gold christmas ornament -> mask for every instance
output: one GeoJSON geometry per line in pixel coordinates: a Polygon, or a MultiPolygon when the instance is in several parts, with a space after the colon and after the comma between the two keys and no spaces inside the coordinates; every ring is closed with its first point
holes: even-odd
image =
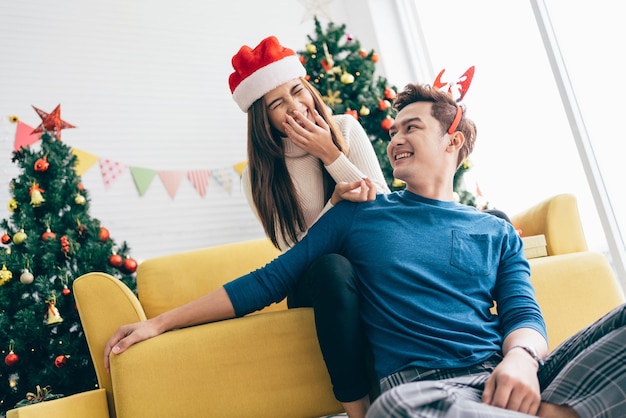
{"type": "Polygon", "coordinates": [[[315,45],[311,43],[310,43],[306,45],[306,51],[311,54],[313,54],[317,53],[317,49],[315,45]]]}
{"type": "Polygon", "coordinates": [[[359,114],[362,116],[368,116],[370,114],[370,110],[367,106],[363,105],[362,105],[359,111],[359,114]]]}
{"type": "Polygon", "coordinates": [[[29,191],[30,192],[31,200],[30,204],[34,207],[37,207],[41,205],[45,200],[42,195],[43,191],[45,190],[41,189],[37,183],[33,183],[29,191]]]}
{"type": "Polygon", "coordinates": [[[8,270],[5,264],[3,264],[2,268],[0,271],[0,286],[3,285],[12,279],[12,271],[8,270]]]}
{"type": "Polygon", "coordinates": [[[84,205],[86,201],[86,198],[82,195],[77,193],[74,200],[76,204],[80,205],[84,205]]]}
{"type": "Polygon", "coordinates": [[[345,72],[341,75],[340,80],[341,82],[346,85],[354,83],[355,79],[355,77],[351,74],[347,72],[345,72]]]}
{"type": "Polygon", "coordinates": [[[342,103],[342,99],[339,97],[341,93],[340,91],[334,91],[334,92],[330,89],[328,89],[327,94],[326,96],[323,96],[323,99],[326,104],[332,107],[336,104],[342,103]]]}
{"type": "Polygon", "coordinates": [[[49,304],[47,313],[46,314],[46,325],[53,325],[64,322],[56,306],[56,298],[53,294],[51,299],[46,301],[49,304]]]}
{"type": "Polygon", "coordinates": [[[14,213],[18,206],[18,202],[13,198],[11,198],[8,203],[7,206],[8,210],[12,213],[14,213]]]}
{"type": "Polygon", "coordinates": [[[14,243],[19,245],[22,244],[26,240],[27,236],[27,235],[22,228],[21,230],[14,235],[13,240],[14,243]]]}

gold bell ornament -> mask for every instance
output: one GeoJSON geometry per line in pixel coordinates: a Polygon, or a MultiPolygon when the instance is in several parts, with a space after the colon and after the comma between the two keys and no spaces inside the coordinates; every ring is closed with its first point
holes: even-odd
{"type": "Polygon", "coordinates": [[[54,325],[63,322],[63,319],[60,314],[56,306],[56,298],[53,294],[51,299],[45,301],[49,304],[46,316],[46,325],[54,325]]]}
{"type": "Polygon", "coordinates": [[[38,183],[33,183],[33,185],[29,190],[31,198],[31,203],[30,201],[31,206],[36,207],[40,206],[45,200],[41,194],[45,191],[39,187],[38,183]]]}

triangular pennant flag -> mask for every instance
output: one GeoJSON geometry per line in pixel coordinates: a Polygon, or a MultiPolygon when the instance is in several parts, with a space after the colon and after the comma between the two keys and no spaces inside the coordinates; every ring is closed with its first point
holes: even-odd
{"type": "Polygon", "coordinates": [[[232,175],[235,173],[231,167],[220,167],[211,171],[213,177],[224,189],[230,193],[232,188],[232,175]]]}
{"type": "Polygon", "coordinates": [[[195,189],[197,190],[201,197],[204,197],[206,194],[209,178],[211,174],[210,170],[192,170],[187,173],[187,177],[190,181],[195,189]]]}
{"type": "Polygon", "coordinates": [[[130,171],[133,178],[135,184],[140,196],[144,195],[157,173],[155,170],[150,169],[146,168],[134,167],[130,167],[130,171]]]}
{"type": "Polygon", "coordinates": [[[246,167],[247,163],[247,161],[243,161],[234,165],[233,168],[241,177],[244,168],[246,167]]]}
{"type": "Polygon", "coordinates": [[[86,152],[78,149],[72,148],[71,152],[78,158],[75,165],[75,171],[78,176],[82,176],[86,172],[98,161],[99,157],[95,155],[86,152]]]}
{"type": "Polygon", "coordinates": [[[174,198],[185,172],[179,171],[159,171],[158,174],[162,182],[171,198],[174,199],[174,198]]]}
{"type": "Polygon", "coordinates": [[[26,148],[30,145],[40,140],[40,134],[32,134],[34,128],[24,123],[18,121],[15,135],[14,146],[14,150],[17,151],[22,147],[26,148]]]}
{"type": "Polygon", "coordinates": [[[114,161],[107,159],[100,159],[99,163],[101,169],[101,173],[104,183],[106,189],[109,189],[112,183],[126,168],[124,164],[114,161]]]}

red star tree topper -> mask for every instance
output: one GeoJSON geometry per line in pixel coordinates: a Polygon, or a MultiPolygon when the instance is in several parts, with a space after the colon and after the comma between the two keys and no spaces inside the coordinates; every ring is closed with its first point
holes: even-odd
{"type": "Polygon", "coordinates": [[[42,123],[36,128],[35,128],[31,134],[40,133],[46,131],[52,134],[59,140],[61,140],[61,129],[74,128],[76,127],[62,120],[60,114],[61,111],[60,104],[50,113],[48,113],[34,106],[32,106],[42,120],[42,123]]]}

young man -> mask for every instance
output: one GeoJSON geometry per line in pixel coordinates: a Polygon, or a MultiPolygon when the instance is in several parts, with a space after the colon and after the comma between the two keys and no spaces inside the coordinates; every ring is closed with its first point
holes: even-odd
{"type": "Polygon", "coordinates": [[[338,253],[350,259],[357,273],[361,319],[373,352],[376,371],[381,381],[382,394],[369,409],[367,417],[469,417],[538,415],[547,417],[626,416],[626,403],[623,394],[626,389],[626,333],[624,308],[618,309],[555,351],[541,368],[547,349],[545,325],[530,282],[530,267],[523,254],[522,241],[509,222],[453,201],[453,176],[459,164],[472,152],[476,134],[475,126],[449,94],[423,85],[408,85],[393,104],[398,112],[390,132],[388,155],[394,169],[394,176],[406,182],[406,190],[378,196],[369,180],[337,185],[332,202],[343,199],[316,223],[301,242],[262,269],[252,272],[197,300],[152,319],[120,328],[105,346],[105,365],[110,351],[118,355],[130,345],[172,329],[241,316],[284,298],[310,263],[325,254],[338,253]],[[495,301],[499,314],[491,313],[495,301]]]}

